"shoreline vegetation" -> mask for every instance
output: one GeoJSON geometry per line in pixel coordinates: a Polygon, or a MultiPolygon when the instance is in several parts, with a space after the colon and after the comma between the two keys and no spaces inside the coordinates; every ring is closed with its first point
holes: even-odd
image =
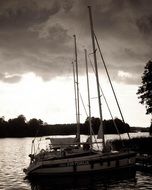
{"type": "MultiPolygon", "coordinates": [[[[51,125],[44,122],[40,119],[33,118],[28,121],[27,121],[24,115],[20,115],[16,118],[10,119],[6,122],[4,117],[0,117],[0,138],[5,138],[9,137],[12,138],[31,137],[40,136],[59,135],[72,135],[76,134],[76,130],[77,124],[74,123],[70,124],[55,124],[51,125]]],[[[149,128],[134,127],[130,127],[127,123],[123,123],[120,119],[116,118],[115,117],[115,122],[117,126],[119,133],[121,134],[129,132],[139,132],[137,131],[144,132],[149,132],[149,128]]],[[[107,134],[117,134],[117,131],[112,120],[104,120],[103,123],[104,129],[104,133],[107,134]]],[[[89,120],[88,117],[84,123],[80,123],[80,133],[85,135],[89,134],[89,120]]],[[[95,135],[96,133],[97,135],[100,124],[100,120],[101,119],[92,117],[91,119],[92,123],[92,127],[94,132],[95,135]]]]}
{"type": "MultiPolygon", "coordinates": [[[[68,124],[54,124],[52,125],[45,123],[40,119],[33,118],[28,121],[26,120],[25,116],[21,115],[20,115],[16,118],[10,119],[7,121],[5,121],[4,117],[0,117],[0,138],[14,138],[35,137],[59,135],[76,135],[77,125],[76,123],[68,124]]],[[[139,154],[145,154],[152,155],[152,138],[151,136],[149,137],[136,137],[129,139],[115,140],[117,139],[111,140],[109,140],[110,143],[113,150],[120,151],[125,149],[132,150],[138,153],[139,154]]],[[[130,127],[127,123],[123,123],[121,119],[115,118],[115,122],[117,126],[118,130],[120,134],[126,133],[145,132],[149,132],[149,134],[152,134],[152,126],[146,128],[140,127],[130,127]]],[[[116,129],[112,120],[104,120],[103,123],[104,129],[104,133],[107,134],[118,134],[116,129]]],[[[87,118],[85,122],[80,124],[80,133],[84,135],[90,134],[89,133],[89,119],[87,118]]],[[[101,119],[92,117],[92,127],[95,135],[96,133],[97,135],[100,124],[100,120],[101,119]]]]}
{"type": "Polygon", "coordinates": [[[120,151],[125,149],[134,151],[139,154],[142,155],[146,154],[148,155],[152,155],[152,148],[151,150],[152,144],[152,136],[148,136],[150,137],[135,137],[131,139],[115,140],[111,140],[110,142],[112,146],[113,150],[120,151]]]}

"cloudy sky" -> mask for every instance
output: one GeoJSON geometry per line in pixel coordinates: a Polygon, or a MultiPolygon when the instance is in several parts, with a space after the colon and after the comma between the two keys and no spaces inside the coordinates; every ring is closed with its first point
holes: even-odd
{"type": "MultiPolygon", "coordinates": [[[[150,117],[144,114],[146,111],[143,105],[140,105],[136,94],[138,87],[141,83],[141,77],[146,63],[151,59],[152,51],[152,0],[89,0],[21,0],[1,0],[0,3],[0,117],[4,116],[6,120],[22,114],[28,119],[35,117],[43,120],[49,123],[68,123],[75,122],[74,93],[72,67],[71,62],[74,61],[74,44],[73,35],[76,34],[77,40],[80,81],[80,91],[87,108],[86,93],[84,48],[88,49],[88,54],[92,52],[91,45],[89,19],[87,6],[91,4],[93,16],[95,32],[97,36],[110,74],[124,115],[125,121],[134,126],[149,126],[150,122],[150,117]]],[[[99,64],[101,85],[107,94],[111,108],[116,113],[113,113],[114,117],[120,117],[118,112],[112,100],[100,59],[99,64]]],[[[92,115],[96,117],[98,107],[95,102],[95,89],[93,72],[90,68],[90,84],[92,88],[92,115]]],[[[86,115],[81,110],[81,121],[84,122],[86,115]]],[[[103,116],[108,119],[108,114],[103,112],[103,116]]],[[[88,60],[93,60],[91,54],[88,60]]]]}

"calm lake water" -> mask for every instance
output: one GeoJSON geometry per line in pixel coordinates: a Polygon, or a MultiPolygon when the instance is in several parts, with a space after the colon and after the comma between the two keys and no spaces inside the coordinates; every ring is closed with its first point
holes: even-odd
{"type": "MultiPolygon", "coordinates": [[[[101,190],[99,189],[112,190],[124,190],[122,189],[129,190],[139,190],[152,189],[152,176],[149,174],[144,173],[140,172],[137,171],[136,175],[136,179],[128,180],[113,180],[103,181],[99,179],[86,179],[81,179],[81,181],[76,181],[79,179],[73,179],[76,180],[71,182],[73,183],[67,185],[68,181],[64,181],[64,183],[60,185],[58,182],[52,186],[52,183],[50,183],[50,180],[46,181],[37,182],[29,183],[29,181],[25,180],[24,179],[25,175],[23,172],[23,168],[27,167],[29,163],[29,158],[28,156],[31,151],[31,146],[32,138],[24,138],[20,139],[14,138],[15,139],[8,138],[4,138],[6,139],[0,139],[0,189],[5,190],[39,190],[62,189],[76,189],[96,189],[101,190]]],[[[133,134],[131,135],[140,136],[148,136],[148,134],[146,133],[136,133],[138,134],[133,134]]],[[[105,137],[108,139],[113,137],[115,136],[109,135],[105,137]]]]}

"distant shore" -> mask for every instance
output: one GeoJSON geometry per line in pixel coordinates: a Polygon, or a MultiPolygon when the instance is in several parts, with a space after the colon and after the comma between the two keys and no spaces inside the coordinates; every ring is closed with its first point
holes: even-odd
{"type": "MultiPolygon", "coordinates": [[[[78,124],[74,123],[70,124],[59,124],[49,125],[44,122],[40,119],[33,118],[28,121],[27,122],[25,116],[21,115],[16,118],[10,119],[7,121],[5,121],[4,117],[0,118],[0,138],[13,137],[17,138],[26,137],[44,136],[55,135],[75,135],[77,132],[77,128],[78,124]]],[[[120,134],[132,132],[149,132],[149,128],[135,127],[130,127],[128,124],[117,118],[115,118],[113,122],[113,120],[103,120],[104,135],[105,134],[118,134],[118,130],[120,134]]],[[[87,118],[85,122],[79,124],[80,130],[80,134],[88,135],[90,131],[89,122],[89,118],[87,118]]],[[[99,129],[100,125],[100,120],[101,119],[92,117],[91,120],[92,127],[94,134],[98,134],[99,129]]]]}

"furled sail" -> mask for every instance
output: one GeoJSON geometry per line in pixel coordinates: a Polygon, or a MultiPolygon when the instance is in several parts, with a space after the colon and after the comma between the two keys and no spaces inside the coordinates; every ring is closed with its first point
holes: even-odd
{"type": "Polygon", "coordinates": [[[97,139],[102,139],[103,135],[103,132],[101,124],[100,124],[98,132],[97,139]]]}

